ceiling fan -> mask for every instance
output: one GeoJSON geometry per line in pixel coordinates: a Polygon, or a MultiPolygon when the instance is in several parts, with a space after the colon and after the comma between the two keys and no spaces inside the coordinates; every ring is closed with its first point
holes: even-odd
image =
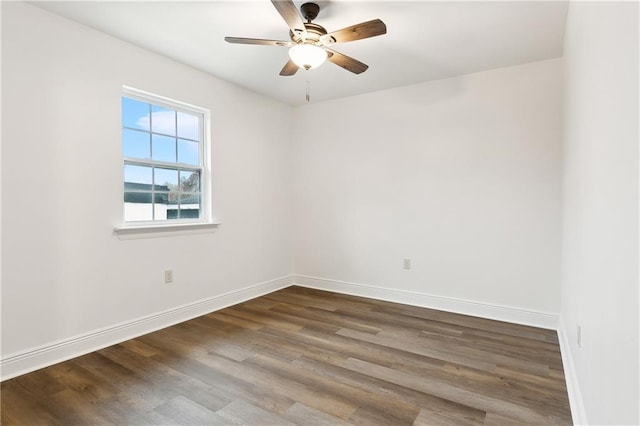
{"type": "Polygon", "coordinates": [[[289,47],[289,54],[290,58],[280,72],[280,76],[292,76],[301,68],[309,69],[317,67],[327,60],[355,74],[359,74],[369,69],[367,65],[353,58],[335,51],[329,47],[337,43],[349,42],[386,34],[386,25],[379,19],[368,21],[329,33],[321,26],[312,22],[318,15],[320,8],[316,3],[304,3],[300,8],[301,14],[307,22],[303,22],[292,0],[270,0],[289,27],[290,41],[232,37],[225,37],[226,41],[230,43],[289,47]]]}

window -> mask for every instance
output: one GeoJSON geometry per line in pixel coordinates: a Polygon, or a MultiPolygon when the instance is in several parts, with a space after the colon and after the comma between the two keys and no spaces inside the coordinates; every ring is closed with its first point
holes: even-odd
{"type": "Polygon", "coordinates": [[[122,98],[122,145],[124,176],[124,226],[150,226],[187,223],[211,223],[208,191],[210,187],[207,157],[208,111],[203,109],[125,87],[122,98]]]}

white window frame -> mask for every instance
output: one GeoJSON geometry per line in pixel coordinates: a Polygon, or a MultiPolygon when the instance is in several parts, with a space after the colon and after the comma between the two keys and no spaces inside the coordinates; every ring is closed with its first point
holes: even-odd
{"type": "MultiPolygon", "coordinates": [[[[212,177],[210,163],[211,139],[210,110],[127,86],[123,86],[120,99],[124,97],[166,108],[191,114],[198,114],[202,120],[200,147],[200,165],[195,167],[191,165],[179,163],[166,163],[160,161],[126,157],[122,155],[121,165],[123,169],[125,164],[134,164],[150,166],[200,170],[200,191],[201,195],[200,206],[200,219],[182,219],[135,221],[125,221],[124,184],[124,173],[122,173],[122,209],[121,224],[114,229],[120,237],[126,237],[147,236],[151,237],[163,235],[167,232],[184,231],[200,231],[212,228],[220,224],[213,218],[212,209],[212,177]]],[[[122,130],[121,117],[119,124],[122,130]]]]}

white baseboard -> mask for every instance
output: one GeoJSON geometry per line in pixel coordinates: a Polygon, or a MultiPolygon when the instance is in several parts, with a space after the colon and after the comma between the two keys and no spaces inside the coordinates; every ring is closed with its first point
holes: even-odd
{"type": "Polygon", "coordinates": [[[561,315],[559,321],[558,332],[560,348],[562,359],[565,378],[569,400],[573,423],[575,425],[588,425],[585,409],[581,395],[574,363],[565,324],[561,315]]]}
{"type": "Polygon", "coordinates": [[[290,275],[257,284],[150,315],[80,335],[50,343],[45,345],[5,356],[0,359],[0,381],[5,380],[112,345],[218,310],[292,285],[294,276],[290,275]]]}
{"type": "Polygon", "coordinates": [[[485,318],[555,330],[557,329],[559,316],[555,314],[528,310],[513,307],[490,304],[454,298],[438,296],[428,294],[341,281],[302,275],[293,275],[293,281],[295,285],[342,293],[422,307],[475,316],[485,318]]]}

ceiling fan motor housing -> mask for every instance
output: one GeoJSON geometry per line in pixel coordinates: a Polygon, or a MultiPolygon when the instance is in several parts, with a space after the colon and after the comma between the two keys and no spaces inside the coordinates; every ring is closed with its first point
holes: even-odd
{"type": "Polygon", "coordinates": [[[328,44],[335,43],[335,39],[332,37],[322,37],[327,35],[327,32],[325,28],[317,24],[308,22],[304,24],[306,32],[306,38],[301,31],[290,31],[290,37],[293,42],[298,43],[304,43],[302,42],[317,44],[322,40],[323,44],[328,44]]]}

